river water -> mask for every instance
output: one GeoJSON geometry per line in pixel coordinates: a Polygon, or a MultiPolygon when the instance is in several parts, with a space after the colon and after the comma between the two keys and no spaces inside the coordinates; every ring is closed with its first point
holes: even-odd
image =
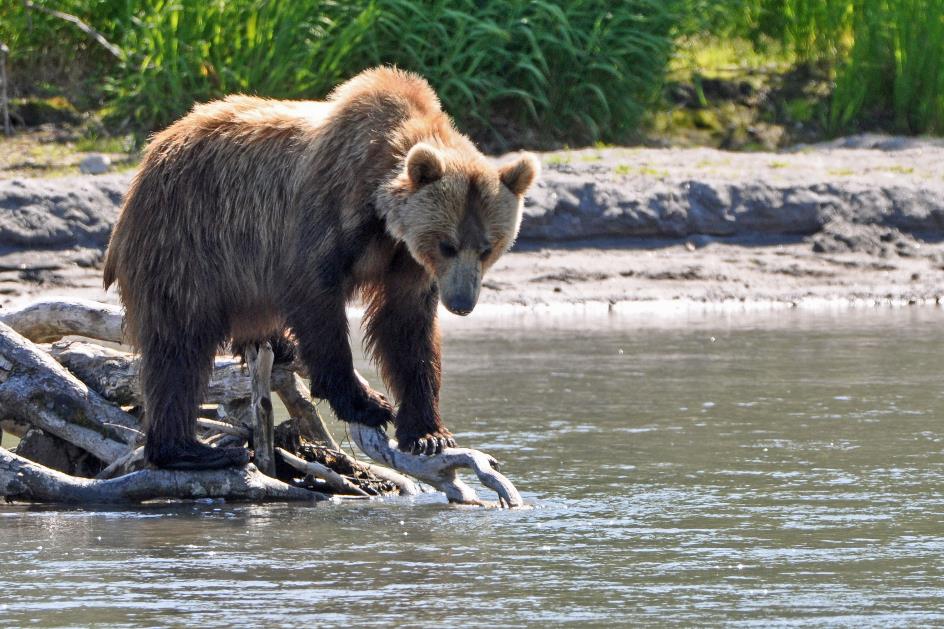
{"type": "Polygon", "coordinates": [[[526,316],[445,321],[444,414],[462,444],[485,449],[500,458],[532,508],[512,511],[447,506],[441,495],[307,506],[215,504],[153,505],[130,509],[76,509],[0,506],[0,626],[324,624],[517,625],[580,623],[894,626],[944,624],[944,357],[940,308],[826,312],[783,312],[595,318],[526,316]]]}

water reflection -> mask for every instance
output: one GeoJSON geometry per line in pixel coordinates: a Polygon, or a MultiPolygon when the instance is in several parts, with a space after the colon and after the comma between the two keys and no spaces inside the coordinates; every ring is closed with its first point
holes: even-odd
{"type": "Polygon", "coordinates": [[[9,625],[314,623],[516,624],[628,621],[761,624],[798,622],[876,625],[929,624],[944,622],[944,473],[940,417],[944,407],[938,309],[812,314],[789,312],[736,317],[692,316],[672,325],[629,317],[595,320],[552,320],[537,326],[512,319],[447,322],[443,408],[460,441],[496,453],[535,509],[514,512],[448,507],[439,496],[317,506],[157,505],[125,510],[68,510],[20,506],[0,508],[0,618],[9,625]]]}

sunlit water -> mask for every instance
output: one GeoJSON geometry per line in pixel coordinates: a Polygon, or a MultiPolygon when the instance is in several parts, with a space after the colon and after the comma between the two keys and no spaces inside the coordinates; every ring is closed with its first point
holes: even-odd
{"type": "Polygon", "coordinates": [[[0,625],[160,625],[451,624],[531,625],[560,623],[925,625],[944,622],[944,380],[943,310],[922,308],[825,314],[708,315],[683,318],[523,319],[446,321],[444,414],[461,442],[497,454],[533,509],[510,511],[449,507],[440,495],[310,506],[159,505],[117,510],[0,507],[0,625]]]}

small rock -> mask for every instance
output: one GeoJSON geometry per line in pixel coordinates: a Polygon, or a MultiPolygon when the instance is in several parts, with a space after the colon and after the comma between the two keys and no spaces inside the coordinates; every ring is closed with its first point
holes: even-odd
{"type": "Polygon", "coordinates": [[[111,160],[107,156],[99,154],[91,154],[81,160],[79,167],[82,174],[92,174],[94,175],[106,173],[111,169],[111,160]]]}
{"type": "Polygon", "coordinates": [[[100,464],[96,464],[93,459],[78,447],[55,436],[34,428],[25,435],[15,450],[17,454],[54,470],[68,474],[89,477],[94,476],[101,468],[100,464]]]}
{"type": "Polygon", "coordinates": [[[686,250],[691,251],[703,248],[715,242],[714,238],[705,234],[694,234],[688,238],[685,244],[686,250]]]}

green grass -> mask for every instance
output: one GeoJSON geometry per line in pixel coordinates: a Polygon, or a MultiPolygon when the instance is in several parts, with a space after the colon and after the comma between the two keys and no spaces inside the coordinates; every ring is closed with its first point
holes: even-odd
{"type": "Polygon", "coordinates": [[[124,153],[130,151],[133,147],[133,138],[130,136],[103,136],[93,135],[78,139],[73,146],[77,151],[86,152],[117,153],[124,153]]]}
{"type": "Polygon", "coordinates": [[[697,37],[709,35],[720,43],[720,54],[726,54],[725,43],[737,38],[751,43],[750,49],[744,51],[742,43],[736,45],[742,49],[735,61],[750,64],[758,54],[776,59],[788,56],[805,61],[834,58],[845,51],[849,26],[855,6],[864,2],[880,2],[884,0],[676,0],[680,14],[679,29],[682,36],[697,37]]]}
{"type": "Polygon", "coordinates": [[[572,156],[569,154],[553,154],[545,157],[545,164],[553,166],[566,165],[572,163],[572,156]]]}
{"type": "MultiPolygon", "coordinates": [[[[829,102],[825,125],[831,134],[874,128],[910,134],[944,132],[944,0],[679,0],[683,16],[680,22],[683,36],[695,42],[680,61],[672,62],[675,69],[686,64],[710,77],[712,69],[736,65],[753,69],[764,63],[802,62],[825,64],[835,76],[835,88],[829,102]]],[[[815,115],[805,103],[789,103],[792,118],[803,121],[815,115]]]]}
{"type": "Polygon", "coordinates": [[[794,121],[801,122],[808,122],[813,119],[816,112],[816,101],[812,99],[802,98],[785,101],[784,106],[785,110],[789,118],[794,121]]]}
{"type": "Polygon", "coordinates": [[[853,42],[848,56],[839,67],[829,122],[830,129],[837,133],[861,124],[863,119],[874,118],[895,131],[907,133],[941,133],[944,129],[944,0],[864,0],[857,6],[851,32],[853,42]]]}
{"type": "Polygon", "coordinates": [[[837,169],[831,169],[827,171],[829,175],[837,177],[845,177],[852,176],[856,174],[853,170],[846,168],[841,168],[837,169]]]}
{"type": "Polygon", "coordinates": [[[914,167],[906,167],[898,165],[894,165],[884,169],[888,172],[896,174],[914,174],[914,167]]]}
{"type": "Polygon", "coordinates": [[[320,97],[352,73],[357,65],[357,51],[366,48],[365,39],[377,21],[378,9],[375,2],[269,2],[262,0],[183,2],[172,0],[150,0],[140,3],[139,14],[120,42],[126,53],[113,75],[107,80],[105,93],[117,113],[145,130],[159,128],[183,114],[194,104],[231,93],[251,93],[280,98],[320,97]]]}
{"type": "Polygon", "coordinates": [[[322,98],[339,83],[363,69],[380,64],[394,64],[423,74],[437,91],[445,107],[461,125],[501,139],[505,130],[533,129],[544,135],[582,143],[622,141],[635,130],[641,114],[657,99],[672,46],[675,16],[670,5],[657,0],[624,0],[615,5],[605,0],[515,0],[507,2],[468,0],[298,0],[279,2],[268,0],[141,0],[137,2],[113,0],[45,2],[45,5],[77,14],[123,50],[121,59],[113,59],[68,24],[11,2],[0,5],[0,40],[11,44],[11,64],[18,67],[31,64],[69,67],[69,59],[82,58],[71,68],[100,74],[87,82],[104,85],[94,98],[111,111],[115,120],[145,131],[159,128],[183,114],[194,104],[237,91],[281,98],[322,98]]]}
{"type": "MultiPolygon", "coordinates": [[[[0,40],[10,46],[9,66],[14,96],[66,96],[81,109],[107,112],[111,129],[144,133],[162,127],[198,103],[237,91],[280,98],[322,98],[336,85],[365,68],[385,62],[426,75],[460,126],[501,146],[515,143],[515,136],[578,145],[622,142],[634,138],[642,120],[666,118],[656,115],[666,74],[699,85],[700,78],[730,78],[732,68],[749,77],[784,71],[799,64],[816,64],[836,82],[822,106],[813,98],[784,103],[791,120],[820,122],[832,134],[875,128],[911,133],[944,133],[944,0],[446,0],[34,0],[38,4],[77,15],[123,51],[117,60],[71,24],[12,1],[0,2],[0,40]]],[[[684,121],[709,134],[715,125],[703,115],[684,121]]]]}
{"type": "Polygon", "coordinates": [[[734,35],[722,38],[713,33],[702,33],[697,35],[679,37],[676,42],[676,50],[669,66],[669,78],[677,80],[691,80],[695,78],[729,78],[735,73],[775,69],[785,71],[798,61],[791,49],[769,39],[762,48],[745,37],[734,35]]]}
{"type": "Polygon", "coordinates": [[[669,176],[669,171],[662,169],[656,169],[644,164],[636,166],[621,163],[614,166],[614,173],[620,176],[639,175],[649,177],[664,178],[669,176]]]}

